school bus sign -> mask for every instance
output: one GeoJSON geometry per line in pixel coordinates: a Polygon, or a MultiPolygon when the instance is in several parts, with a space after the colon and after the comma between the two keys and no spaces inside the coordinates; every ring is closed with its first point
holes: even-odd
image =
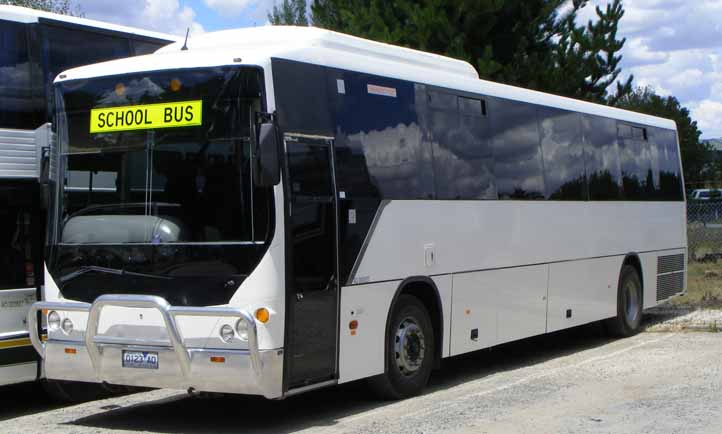
{"type": "Polygon", "coordinates": [[[190,101],[117,107],[92,109],[90,116],[90,133],[103,133],[136,130],[196,126],[202,124],[202,100],[190,101]]]}

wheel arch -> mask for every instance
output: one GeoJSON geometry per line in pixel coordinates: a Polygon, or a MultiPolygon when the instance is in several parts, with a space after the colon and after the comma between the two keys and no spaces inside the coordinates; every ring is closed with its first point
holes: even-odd
{"type": "MultiPolygon", "coordinates": [[[[433,280],[427,276],[412,276],[403,280],[399,285],[393,297],[387,314],[386,325],[386,336],[388,336],[389,330],[391,323],[391,317],[400,296],[406,294],[411,295],[420,300],[427,310],[430,317],[434,334],[435,351],[434,358],[434,367],[438,368],[440,365],[443,345],[443,312],[442,301],[437,287],[433,280]]],[[[388,357],[386,344],[384,346],[384,361],[388,357]]]]}

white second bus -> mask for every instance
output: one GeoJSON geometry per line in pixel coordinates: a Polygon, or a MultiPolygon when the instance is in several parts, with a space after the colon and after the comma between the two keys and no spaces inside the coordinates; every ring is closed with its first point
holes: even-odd
{"type": "Polygon", "coordinates": [[[48,341],[32,336],[49,378],[279,397],[368,377],[388,396],[398,398],[419,394],[440,359],[603,319],[617,336],[638,332],[643,310],[685,291],[686,238],[683,181],[675,124],[668,120],[483,81],[466,62],[311,28],[266,27],[208,34],[164,48],[155,54],[68,70],[56,80],[59,145],[52,153],[57,160],[46,277],[46,301],[33,305],[48,312],[48,341]]]}

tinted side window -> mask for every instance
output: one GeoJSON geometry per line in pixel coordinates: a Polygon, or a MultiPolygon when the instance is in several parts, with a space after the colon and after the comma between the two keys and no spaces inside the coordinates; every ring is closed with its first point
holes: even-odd
{"type": "Polygon", "coordinates": [[[544,199],[544,185],[542,171],[542,161],[537,120],[536,106],[524,103],[499,99],[491,99],[490,114],[493,134],[492,145],[494,157],[494,170],[499,199],[544,199]]]}
{"type": "MultiPolygon", "coordinates": [[[[430,148],[423,140],[423,132],[418,122],[417,107],[417,92],[413,83],[359,73],[334,71],[332,75],[334,82],[330,88],[334,89],[332,100],[336,112],[338,129],[336,147],[337,169],[339,189],[348,193],[353,198],[374,196],[386,199],[428,199],[434,196],[430,148]]],[[[425,98],[425,93],[418,93],[418,98],[425,98]]]]}
{"type": "Polygon", "coordinates": [[[626,135],[628,125],[620,124],[620,135],[619,142],[624,196],[625,200],[656,200],[659,183],[658,148],[639,134],[633,134],[635,127],[631,127],[632,137],[626,135]]]}
{"type": "Polygon", "coordinates": [[[587,191],[584,161],[584,153],[582,137],[580,114],[551,108],[539,108],[539,115],[542,151],[544,162],[546,193],[546,198],[552,200],[587,200],[587,191]]]}
{"type": "Polygon", "coordinates": [[[35,107],[32,100],[31,86],[32,86],[30,61],[28,54],[28,38],[25,25],[0,19],[0,128],[34,129],[38,126],[34,117],[35,107]]]}
{"type": "Polygon", "coordinates": [[[328,109],[328,100],[326,90],[326,73],[323,67],[314,65],[278,59],[273,59],[272,64],[278,121],[282,129],[286,132],[303,133],[325,135],[333,135],[334,129],[332,119],[328,109]]]}
{"type": "Polygon", "coordinates": [[[583,115],[582,120],[585,149],[585,163],[589,186],[589,194],[590,200],[622,200],[622,181],[619,151],[617,140],[617,124],[615,120],[589,115],[583,115]]]}
{"type": "Polygon", "coordinates": [[[436,198],[441,199],[496,199],[496,191],[493,173],[493,162],[489,140],[489,128],[487,119],[483,117],[482,100],[462,97],[435,91],[429,91],[429,102],[445,100],[449,103],[444,105],[432,104],[425,110],[422,123],[425,127],[427,140],[431,143],[433,151],[436,198]]]}
{"type": "Polygon", "coordinates": [[[658,128],[651,128],[651,136],[658,149],[659,163],[659,186],[658,199],[666,201],[679,201],[683,200],[683,191],[682,172],[680,164],[677,142],[677,136],[675,131],[658,128]]]}
{"type": "Polygon", "coordinates": [[[133,39],[132,44],[133,48],[131,53],[135,56],[140,55],[150,54],[161,48],[169,43],[162,43],[146,41],[134,40],[133,39]]]}
{"type": "Polygon", "coordinates": [[[45,71],[45,82],[47,87],[48,107],[52,117],[52,103],[53,99],[52,82],[59,73],[67,69],[130,56],[130,41],[126,38],[110,36],[93,32],[50,25],[44,25],[42,35],[42,54],[45,71]]]}

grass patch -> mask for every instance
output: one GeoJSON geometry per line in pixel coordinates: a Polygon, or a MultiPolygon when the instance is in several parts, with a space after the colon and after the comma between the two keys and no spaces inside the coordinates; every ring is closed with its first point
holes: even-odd
{"type": "Polygon", "coordinates": [[[688,264],[687,286],[687,294],[670,300],[671,304],[679,306],[701,307],[712,308],[722,308],[722,263],[718,262],[710,262],[708,263],[692,263],[688,264]]]}

